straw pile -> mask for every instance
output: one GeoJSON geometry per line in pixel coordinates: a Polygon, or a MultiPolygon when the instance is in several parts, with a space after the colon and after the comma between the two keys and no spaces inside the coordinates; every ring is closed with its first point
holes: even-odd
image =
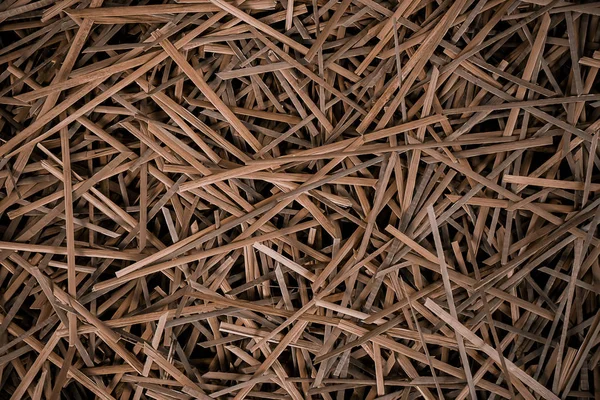
{"type": "Polygon", "coordinates": [[[598,138],[600,131],[600,2],[551,0],[184,0],[174,1],[94,0],[3,0],[0,7],[0,398],[15,399],[376,399],[532,399],[600,398],[600,264],[600,192],[598,138]]]}

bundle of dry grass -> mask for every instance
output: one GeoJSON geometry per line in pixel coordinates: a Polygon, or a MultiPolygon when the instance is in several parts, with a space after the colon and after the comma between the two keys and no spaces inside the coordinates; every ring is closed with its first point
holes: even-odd
{"type": "Polygon", "coordinates": [[[0,5],[0,397],[14,399],[341,399],[535,399],[600,398],[600,284],[600,196],[598,137],[600,133],[600,2],[551,0],[181,0],[177,1],[3,0],[0,5]]]}

